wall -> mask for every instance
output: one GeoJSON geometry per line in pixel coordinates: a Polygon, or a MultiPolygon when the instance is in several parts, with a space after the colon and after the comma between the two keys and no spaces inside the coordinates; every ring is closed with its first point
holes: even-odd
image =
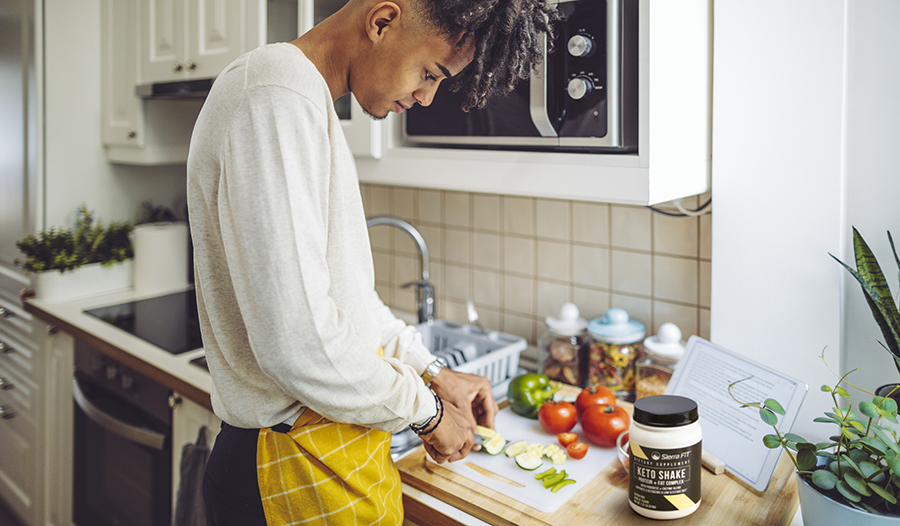
{"type": "Polygon", "coordinates": [[[841,175],[844,5],[843,0],[765,0],[757,2],[717,2],[715,12],[712,187],[716,211],[713,250],[711,337],[718,344],[805,381],[810,388],[794,431],[808,439],[828,432],[811,420],[826,410],[831,399],[820,392],[818,386],[835,378],[816,356],[827,346],[830,366],[838,370],[841,327],[840,310],[841,270],[827,253],[840,251],[845,241],[842,228],[841,175]]]}
{"type": "MultiPolygon", "coordinates": [[[[894,153],[900,140],[900,98],[896,89],[900,82],[900,34],[896,31],[900,18],[900,3],[892,0],[873,0],[864,2],[848,2],[848,27],[844,178],[846,215],[843,225],[843,260],[849,263],[853,261],[850,226],[856,226],[878,259],[896,299],[900,285],[900,277],[885,232],[891,230],[896,245],[900,250],[900,162],[894,153]]],[[[875,386],[900,381],[900,376],[889,355],[874,339],[884,340],[874,321],[858,284],[849,274],[844,272],[842,348],[844,352],[842,371],[858,367],[862,368],[850,378],[853,382],[870,390],[875,386]]]]}
{"type": "Polygon", "coordinates": [[[104,221],[133,219],[141,202],[148,199],[175,208],[179,215],[183,207],[185,191],[185,166],[144,167],[109,164],[106,160],[101,140],[100,67],[100,0],[67,1],[63,0],[44,0],[45,38],[45,137],[45,196],[43,224],[39,228],[73,225],[77,206],[85,202],[104,221]]]}
{"type": "MultiPolygon", "coordinates": [[[[573,301],[587,318],[601,316],[609,307],[622,307],[654,333],[661,323],[671,321],[681,326],[685,339],[692,334],[709,337],[711,250],[711,214],[690,218],[674,218],[652,212],[644,207],[362,184],[362,192],[367,216],[391,215],[406,219],[422,233],[430,253],[430,270],[436,291],[438,318],[466,322],[466,300],[474,300],[483,326],[521,336],[533,343],[544,329],[544,317],[556,314],[562,302],[573,301]]],[[[379,226],[370,229],[375,265],[377,291],[388,305],[406,311],[415,312],[414,290],[399,286],[419,278],[419,263],[415,245],[407,234],[393,227],[379,226]]],[[[708,195],[684,200],[686,208],[696,208],[708,195]]]]}

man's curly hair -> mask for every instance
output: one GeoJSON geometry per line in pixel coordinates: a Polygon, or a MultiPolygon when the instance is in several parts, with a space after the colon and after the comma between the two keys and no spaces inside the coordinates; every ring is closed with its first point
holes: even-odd
{"type": "Polygon", "coordinates": [[[463,110],[484,107],[488,99],[495,95],[505,95],[512,91],[518,81],[529,78],[531,69],[543,59],[542,45],[544,34],[548,35],[548,52],[551,48],[554,31],[553,23],[561,18],[559,11],[545,0],[415,0],[418,9],[428,22],[452,39],[459,36],[456,46],[460,49],[473,39],[475,48],[473,61],[455,78],[451,89],[463,94],[463,110]]]}

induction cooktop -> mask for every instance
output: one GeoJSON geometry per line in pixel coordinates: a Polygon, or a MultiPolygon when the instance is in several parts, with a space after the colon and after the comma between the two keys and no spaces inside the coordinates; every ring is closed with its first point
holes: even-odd
{"type": "Polygon", "coordinates": [[[84,313],[100,319],[149,342],[175,355],[201,348],[202,344],[199,325],[195,290],[182,292],[89,310],[84,313]]]}

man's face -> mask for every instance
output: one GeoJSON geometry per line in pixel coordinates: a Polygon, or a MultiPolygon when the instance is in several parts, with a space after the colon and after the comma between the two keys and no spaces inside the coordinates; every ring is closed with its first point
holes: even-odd
{"type": "Polygon", "coordinates": [[[458,52],[455,45],[442,36],[432,32],[408,30],[403,31],[393,28],[378,45],[373,48],[371,55],[356,71],[351,71],[350,88],[366,113],[377,119],[382,119],[391,111],[400,113],[417,103],[427,107],[431,103],[440,82],[458,74],[471,62],[474,51],[472,40],[458,52]]]}

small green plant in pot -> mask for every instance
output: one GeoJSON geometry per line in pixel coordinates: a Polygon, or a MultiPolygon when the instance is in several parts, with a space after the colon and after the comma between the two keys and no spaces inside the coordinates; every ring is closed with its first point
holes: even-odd
{"type": "MultiPolygon", "coordinates": [[[[833,409],[813,421],[835,426],[835,433],[825,442],[813,443],[793,433],[782,434],[776,427],[778,416],[785,413],[781,405],[771,398],[761,402],[746,402],[735,399],[732,389],[740,381],[729,384],[729,394],[743,406],[758,409],[760,420],[774,428],[774,433],[764,436],[763,443],[770,449],[783,448],[794,463],[797,475],[821,493],[854,509],[881,516],[879,520],[900,521],[900,443],[897,432],[885,422],[897,424],[897,402],[889,396],[900,389],[897,385],[884,396],[879,396],[847,382],[847,377],[858,367],[841,376],[833,386],[823,385],[821,389],[832,397],[833,409]],[[851,402],[842,407],[841,399],[851,400],[846,387],[852,387],[872,397],[859,403],[855,411],[851,402]]],[[[832,256],[857,279],[861,286],[873,316],[880,328],[884,341],[878,341],[891,355],[900,372],[900,315],[886,279],[875,257],[858,231],[853,228],[856,270],[832,256]]],[[[900,262],[889,231],[888,238],[899,270],[900,262]]],[[[801,503],[805,521],[807,504],[801,503]]]]}
{"type": "Polygon", "coordinates": [[[96,220],[86,206],[82,205],[77,212],[76,226],[71,230],[52,228],[34,235],[26,235],[15,244],[25,257],[24,260],[16,260],[16,264],[30,273],[42,272],[55,270],[63,273],[93,263],[109,266],[133,258],[133,251],[129,235],[134,228],[127,222],[112,222],[107,226],[96,220]]]}

